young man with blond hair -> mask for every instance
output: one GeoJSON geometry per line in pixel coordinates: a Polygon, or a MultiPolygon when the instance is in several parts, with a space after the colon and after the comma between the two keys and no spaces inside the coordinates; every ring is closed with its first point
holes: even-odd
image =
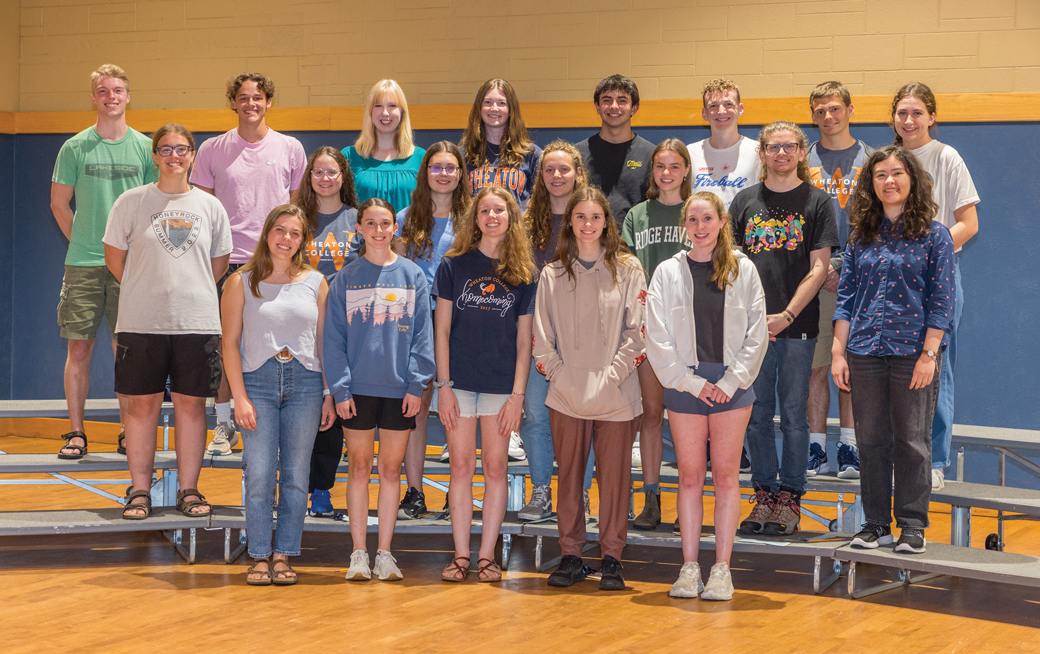
{"type": "MultiPolygon", "coordinates": [[[[807,475],[811,477],[832,471],[827,456],[826,432],[830,403],[830,383],[831,345],[833,338],[833,316],[836,305],[836,292],[841,271],[844,248],[850,231],[847,207],[864,161],[873,153],[873,148],[851,136],[849,123],[854,111],[850,93],[844,85],[836,81],[820,83],[811,93],[809,99],[811,121],[820,129],[820,140],[809,146],[807,158],[812,183],[830,195],[834,209],[839,245],[828,265],[826,279],[819,293],[820,312],[819,333],[810,376],[807,409],[810,432],[810,445],[807,475]]],[[[840,439],[837,448],[837,466],[835,471],[840,478],[859,479],[859,464],[850,394],[839,389],[840,439]]]]}
{"type": "MultiPolygon", "coordinates": [[[[58,311],[59,334],[69,342],[64,375],[64,388],[72,430],[62,436],[67,441],[58,454],[61,459],[78,459],[87,453],[87,439],[84,430],[85,402],[90,388],[90,363],[96,337],[102,318],[106,318],[114,354],[116,350],[115,330],[120,286],[105,264],[103,238],[112,204],[125,191],[156,180],[151,153],[151,139],[127,126],[125,112],[130,100],[128,76],[123,69],[113,64],[104,64],[91,74],[91,99],[97,109],[97,123],[67,140],[60,149],[52,176],[51,209],[61,231],[69,241],[58,311]],[[76,211],[70,207],[74,198],[76,211]]],[[[121,422],[126,412],[126,397],[119,396],[121,422]]],[[[124,435],[119,433],[118,452],[125,454],[124,435]]]]}
{"type": "Polygon", "coordinates": [[[702,90],[702,118],[709,123],[711,137],[688,145],[692,166],[692,192],[709,191],[720,197],[727,208],[737,193],[757,183],[761,168],[756,141],[738,134],[738,122],[744,111],[738,86],[732,80],[717,78],[706,83],[702,90]]]}
{"type": "MultiPolygon", "coordinates": [[[[227,278],[250,259],[260,236],[265,219],[271,210],[290,201],[290,194],[300,186],[306,165],[306,154],[302,145],[297,139],[277,132],[266,125],[266,111],[272,106],[275,89],[273,81],[265,75],[257,73],[244,73],[228,79],[226,93],[230,107],[238,116],[238,127],[206,141],[199,148],[190,179],[193,185],[216,196],[224,207],[230,220],[233,246],[229,269],[217,285],[219,295],[227,278]]],[[[208,451],[216,455],[228,455],[238,440],[238,434],[231,416],[230,401],[231,395],[227,380],[222,379],[216,400],[217,424],[208,451]]]]}

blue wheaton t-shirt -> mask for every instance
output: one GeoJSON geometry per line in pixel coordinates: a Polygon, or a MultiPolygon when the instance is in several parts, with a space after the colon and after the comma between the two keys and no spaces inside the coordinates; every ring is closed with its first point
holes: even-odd
{"type": "Polygon", "coordinates": [[[518,318],[523,315],[533,314],[537,283],[514,285],[506,283],[494,273],[495,260],[474,249],[458,257],[445,257],[438,268],[433,293],[437,297],[451,301],[453,305],[449,343],[449,373],[456,389],[474,392],[509,395],[513,389],[517,351],[518,318]]]}

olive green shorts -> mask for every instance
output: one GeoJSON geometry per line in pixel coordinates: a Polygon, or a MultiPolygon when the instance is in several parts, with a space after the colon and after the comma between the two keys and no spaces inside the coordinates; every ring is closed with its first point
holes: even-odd
{"type": "Polygon", "coordinates": [[[834,336],[833,319],[836,308],[836,293],[821,288],[818,295],[820,313],[819,332],[812,365],[812,369],[830,365],[832,361],[831,350],[834,336]]]}
{"type": "Polygon", "coordinates": [[[110,336],[114,339],[118,308],[120,286],[106,266],[66,266],[57,311],[57,317],[61,338],[87,341],[95,338],[103,317],[106,319],[110,336]]]}

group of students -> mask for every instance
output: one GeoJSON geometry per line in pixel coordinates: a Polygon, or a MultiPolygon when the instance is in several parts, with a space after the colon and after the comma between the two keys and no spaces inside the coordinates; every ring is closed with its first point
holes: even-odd
{"type": "Polygon", "coordinates": [[[600,589],[621,589],[633,458],[640,454],[645,502],[633,526],[650,530],[660,524],[659,480],[663,413],[667,409],[679,470],[678,509],[685,561],[672,596],[727,600],[734,592],[728,566],[740,515],[739,472],[749,466],[756,491],[743,534],[788,534],[796,530],[807,474],[827,471],[814,416],[813,379],[828,366],[838,387],[850,391],[859,440],[843,418],[838,474],[860,475],[866,523],[852,545],[870,547],[891,543],[893,466],[899,550],[923,552],[933,454],[948,457],[931,432],[961,310],[955,250],[977,231],[974,188],[959,155],[931,138],[936,100],[924,84],[906,85],[892,101],[897,144],[874,151],[850,137],[851,96],[839,82],[821,83],[809,100],[822,140],[810,146],[798,125],[780,120],[763,127],[757,142],[736,132],[743,109],[736,83],[721,78],[707,83],[701,96],[712,137],[688,146],[670,137],[656,146],[631,132],[640,97],[634,82],[617,74],[600,81],[593,95],[602,130],[577,146],[558,140],[541,149],[528,137],[515,91],[506,80],[491,79],[478,90],[462,142],[415,146],[404,93],[393,79],[377,82],[367,97],[360,137],[344,151],[323,145],[307,157],[299,141],[266,127],[275,85],[262,74],[242,74],[228,81],[227,97],[240,125],[198,147],[187,128],[168,123],[147,139],[124,122],[130,83],[121,68],[106,64],[91,76],[99,122],[66,142],[56,162],[51,206],[70,243],[58,315],[69,349],[65,387],[73,429],[58,456],[77,459],[88,451],[82,420],[93,338],[105,314],[114,325],[115,377],[133,486],[122,515],[129,520],[149,517],[155,422],[167,388],[177,413],[178,509],[192,517],[212,510],[197,488],[206,436],[205,398],[217,397],[218,425],[208,451],[227,455],[242,429],[250,585],[293,585],[306,513],[332,514],[330,491],[346,439],[349,471],[347,510],[353,544],[347,580],[403,578],[390,549],[396,520],[427,514],[421,479],[432,396],[447,436],[454,557],[441,573],[444,581],[463,582],[471,570],[470,541],[478,424],[485,491],[476,572],[481,583],[503,579],[493,553],[507,504],[507,466],[511,444],[522,431],[534,488],[521,520],[551,516],[553,463],[558,466],[557,513],[562,558],[548,585],[569,586],[582,580],[593,450],[599,491],[600,589]],[[708,465],[715,490],[716,563],[704,583],[697,563],[708,465]],[[370,476],[379,429],[378,545],[373,565],[366,548],[370,476]],[[784,456],[778,462],[772,421],[779,395],[784,456]],[[400,497],[402,463],[409,487],[400,497]],[[271,537],[276,485],[278,520],[271,537]]]}

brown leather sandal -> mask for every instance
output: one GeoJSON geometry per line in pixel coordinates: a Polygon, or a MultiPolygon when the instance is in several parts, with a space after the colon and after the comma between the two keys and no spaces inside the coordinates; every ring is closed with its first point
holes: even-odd
{"type": "Polygon", "coordinates": [[[180,490],[177,495],[177,502],[176,509],[188,517],[208,517],[211,513],[212,508],[203,495],[195,488],[180,490]],[[199,500],[186,501],[184,498],[190,496],[197,496],[199,500]],[[193,511],[191,510],[198,507],[206,507],[205,511],[193,511]]]}
{"type": "Polygon", "coordinates": [[[271,562],[269,558],[255,559],[253,563],[247,571],[247,577],[246,581],[248,585],[259,586],[265,586],[272,585],[271,568],[271,562]],[[257,566],[262,563],[267,564],[268,570],[256,570],[257,566]],[[250,578],[250,574],[258,574],[262,576],[256,578],[250,578]]]}
{"type": "Polygon", "coordinates": [[[503,577],[501,568],[494,560],[482,558],[478,560],[478,582],[485,583],[494,583],[502,581],[503,577]],[[481,565],[482,562],[487,562],[483,565],[481,565]]]}
{"type": "Polygon", "coordinates": [[[65,445],[60,448],[58,455],[58,459],[69,460],[75,460],[82,459],[88,452],[86,434],[82,431],[72,431],[61,436],[65,441],[65,445]],[[70,444],[72,438],[81,438],[83,441],[83,446],[70,444]],[[71,453],[64,453],[60,450],[76,450],[71,453]]]}
{"type": "Polygon", "coordinates": [[[152,507],[150,491],[146,490],[139,490],[128,493],[125,499],[125,504],[122,513],[122,518],[129,520],[144,520],[149,517],[152,511],[152,507]],[[132,500],[139,497],[144,497],[145,501],[140,503],[132,504],[132,500]],[[129,511],[142,510],[143,514],[132,513],[129,511]]]}
{"type": "Polygon", "coordinates": [[[271,566],[272,584],[278,586],[285,586],[297,584],[298,578],[296,571],[289,565],[287,561],[280,559],[273,559],[271,566]],[[280,565],[284,566],[283,569],[275,570],[280,565]],[[286,573],[292,573],[291,577],[286,573]]]}
{"type": "Polygon", "coordinates": [[[469,565],[471,561],[470,557],[457,557],[452,560],[450,564],[443,569],[442,574],[442,581],[453,582],[461,582],[465,581],[469,573],[469,565]],[[461,560],[466,560],[468,564],[464,567],[457,562],[461,560]]]}

